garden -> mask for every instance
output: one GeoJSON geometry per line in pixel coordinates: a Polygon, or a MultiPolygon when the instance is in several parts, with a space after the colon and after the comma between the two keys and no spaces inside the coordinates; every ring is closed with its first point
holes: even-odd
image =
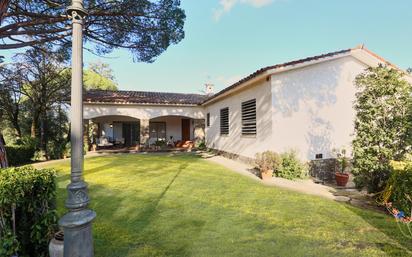
{"type": "MultiPolygon", "coordinates": [[[[98,213],[93,225],[95,255],[104,257],[127,256],[398,256],[412,256],[412,87],[405,79],[405,72],[391,66],[380,65],[366,69],[355,81],[358,90],[353,107],[356,113],[353,140],[348,156],[345,149],[336,149],[336,184],[343,187],[353,175],[357,189],[365,191],[376,203],[380,211],[363,209],[347,204],[266,185],[191,153],[122,154],[85,158],[84,178],[89,184],[91,202],[88,207],[98,213]]],[[[43,257],[49,256],[49,244],[59,230],[58,221],[66,212],[67,186],[70,181],[70,164],[68,160],[59,160],[70,156],[71,149],[70,126],[68,115],[68,96],[70,92],[71,69],[70,65],[71,17],[65,16],[67,5],[65,1],[6,1],[0,4],[1,49],[21,49],[19,53],[11,52],[6,63],[0,55],[0,256],[43,257]]],[[[164,51],[184,38],[185,13],[178,1],[121,1],[87,1],[88,14],[84,36],[85,48],[97,55],[109,54],[115,49],[128,49],[134,61],[151,63],[164,51]]],[[[280,153],[265,151],[256,155],[255,163],[263,180],[272,180],[274,176],[290,180],[308,178],[310,165],[299,160],[297,152],[291,150],[280,153]]],[[[80,82],[77,88],[117,91],[117,85],[112,69],[105,63],[97,62],[84,67],[83,86],[80,82]]],[[[72,7],[74,19],[80,18],[83,8],[72,7]]],[[[80,198],[87,201],[87,194],[79,189],[80,198]]],[[[85,154],[89,149],[88,142],[85,142],[85,154]]]]}
{"type": "MultiPolygon", "coordinates": [[[[91,199],[90,208],[96,211],[98,215],[93,226],[96,256],[255,256],[409,256],[412,252],[412,240],[406,240],[400,232],[394,219],[388,215],[357,208],[325,199],[297,193],[263,185],[192,154],[121,154],[110,156],[87,158],[85,164],[85,180],[89,182],[91,199]]],[[[68,160],[52,164],[38,164],[37,168],[53,168],[57,170],[57,206],[59,216],[65,212],[64,204],[70,169],[68,160]]]]}

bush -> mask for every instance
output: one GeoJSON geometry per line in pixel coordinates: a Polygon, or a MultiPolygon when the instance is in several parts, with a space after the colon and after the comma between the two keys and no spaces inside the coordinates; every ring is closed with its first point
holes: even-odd
{"type": "Polygon", "coordinates": [[[207,148],[206,144],[204,140],[200,140],[202,141],[197,141],[196,144],[196,148],[200,150],[206,150],[207,148]]]}
{"type": "Polygon", "coordinates": [[[35,152],[35,148],[33,146],[29,145],[16,145],[14,146],[6,146],[6,151],[7,157],[9,164],[9,166],[17,166],[27,164],[31,162],[35,152]]]}
{"type": "Polygon", "coordinates": [[[270,151],[266,151],[262,153],[257,153],[255,157],[255,163],[257,167],[258,167],[260,171],[267,171],[269,170],[275,172],[280,168],[281,163],[281,159],[279,155],[275,152],[270,151]]]}
{"type": "Polygon", "coordinates": [[[57,217],[55,207],[56,186],[55,181],[56,174],[54,170],[37,170],[30,166],[23,166],[25,167],[4,169],[0,170],[0,212],[2,219],[0,223],[0,256],[10,256],[14,255],[39,257],[48,256],[48,244],[55,231],[57,222],[57,217]],[[15,215],[15,221],[16,231],[13,231],[13,208],[15,215]]]}
{"type": "Polygon", "coordinates": [[[395,69],[380,65],[381,66],[368,68],[364,73],[357,76],[356,81],[357,92],[354,107],[356,114],[354,125],[355,130],[353,143],[353,166],[352,173],[355,177],[355,183],[358,188],[366,188],[370,194],[380,192],[384,189],[391,174],[390,160],[404,160],[407,155],[411,152],[412,134],[412,125],[411,121],[412,109],[412,86],[404,79],[405,75],[401,72],[395,69]]]}
{"type": "Polygon", "coordinates": [[[288,152],[283,153],[280,155],[281,159],[281,163],[280,167],[275,174],[276,174],[277,177],[280,177],[293,180],[294,179],[307,177],[308,173],[308,169],[307,165],[301,162],[298,157],[296,151],[290,151],[288,152]]]}
{"type": "Polygon", "coordinates": [[[407,213],[411,213],[412,201],[411,203],[412,195],[412,162],[391,162],[392,172],[391,170],[391,175],[388,181],[385,189],[382,194],[382,199],[384,203],[391,202],[394,207],[407,213]]]}

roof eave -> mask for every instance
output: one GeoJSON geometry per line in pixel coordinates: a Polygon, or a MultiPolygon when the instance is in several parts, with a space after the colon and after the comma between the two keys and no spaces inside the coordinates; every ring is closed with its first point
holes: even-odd
{"type": "Polygon", "coordinates": [[[350,51],[343,53],[332,56],[314,60],[292,65],[286,66],[270,69],[265,71],[253,78],[244,82],[237,86],[221,94],[211,98],[202,103],[202,105],[207,105],[217,101],[222,98],[241,90],[246,87],[256,82],[273,75],[297,69],[324,62],[329,61],[351,55],[350,51]]]}
{"type": "Polygon", "coordinates": [[[84,101],[83,104],[86,105],[116,105],[135,106],[182,106],[193,107],[200,106],[200,104],[188,104],[168,103],[143,103],[123,102],[106,102],[94,101],[92,102],[88,101],[84,101]]]}

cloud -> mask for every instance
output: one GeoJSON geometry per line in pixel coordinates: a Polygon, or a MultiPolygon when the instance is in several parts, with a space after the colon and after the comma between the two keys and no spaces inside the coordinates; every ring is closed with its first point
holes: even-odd
{"type": "Polygon", "coordinates": [[[255,8],[260,8],[267,5],[271,4],[274,0],[219,0],[219,7],[213,11],[213,17],[215,21],[219,21],[222,16],[226,13],[230,12],[235,6],[239,4],[243,4],[251,6],[255,8]]]}

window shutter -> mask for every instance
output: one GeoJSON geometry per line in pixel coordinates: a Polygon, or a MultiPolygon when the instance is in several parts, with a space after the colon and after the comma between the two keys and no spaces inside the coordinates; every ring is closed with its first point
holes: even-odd
{"type": "Polygon", "coordinates": [[[257,130],[256,107],[256,98],[245,102],[242,102],[241,110],[242,114],[242,135],[255,135],[257,134],[257,130]]]}
{"type": "Polygon", "coordinates": [[[229,108],[227,107],[220,110],[220,134],[223,135],[228,135],[229,133],[229,108]]]}

